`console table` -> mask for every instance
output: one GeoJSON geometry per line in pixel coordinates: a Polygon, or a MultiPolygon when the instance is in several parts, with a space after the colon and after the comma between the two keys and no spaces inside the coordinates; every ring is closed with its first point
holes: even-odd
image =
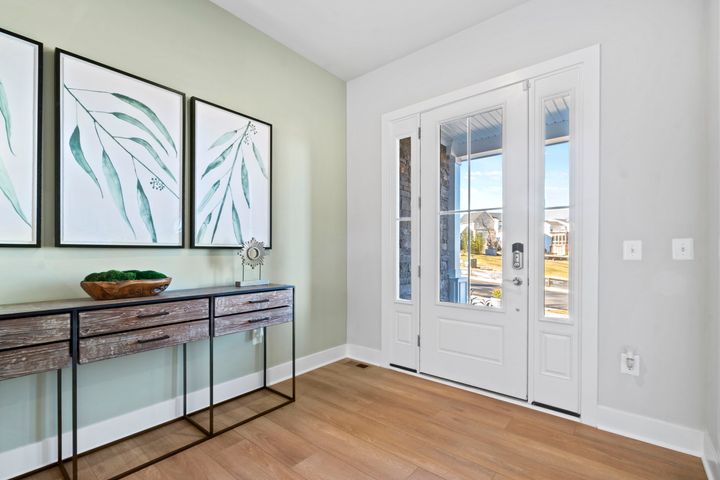
{"type": "MultiPolygon", "coordinates": [[[[57,371],[57,408],[58,438],[57,461],[40,469],[59,467],[65,479],[78,479],[78,458],[124,440],[119,440],[83,453],[78,453],[77,390],[79,367],[85,364],[161,348],[181,346],[183,350],[183,415],[160,426],[179,421],[189,423],[202,434],[200,438],[146,462],[114,475],[110,479],[121,478],[295,401],[295,349],[294,286],[273,284],[253,287],[219,287],[169,291],[154,297],[101,301],[87,299],[65,300],[0,306],[0,380],[50,371],[57,371]],[[263,328],[263,386],[223,402],[215,402],[213,375],[214,356],[213,343],[215,337],[263,328]],[[267,385],[267,328],[286,323],[292,324],[292,392],[288,395],[267,385]],[[209,392],[208,407],[194,412],[187,412],[187,343],[207,339],[209,343],[209,392]],[[215,407],[261,390],[265,390],[281,397],[283,402],[220,429],[215,428],[215,407]],[[62,370],[71,366],[72,384],[72,457],[63,458],[62,435],[62,370]],[[209,418],[207,429],[190,416],[206,411],[209,418]]],[[[134,437],[160,427],[156,425],[130,436],[134,437]]]]}

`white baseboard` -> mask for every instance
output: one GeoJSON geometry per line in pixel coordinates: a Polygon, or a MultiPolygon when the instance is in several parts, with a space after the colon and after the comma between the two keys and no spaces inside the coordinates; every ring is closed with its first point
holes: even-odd
{"type": "Polygon", "coordinates": [[[383,363],[382,358],[382,352],[376,349],[364,346],[351,344],[347,344],[347,357],[374,365],[380,365],[383,363]]]}
{"type": "MultiPolygon", "coordinates": [[[[78,449],[82,452],[159,424],[169,421],[182,415],[182,396],[155,404],[80,428],[78,432],[78,449]]],[[[51,437],[38,442],[0,453],[0,479],[10,478],[52,463],[56,460],[57,450],[57,438],[51,437]]],[[[251,374],[216,385],[214,391],[215,401],[222,401],[262,386],[262,372],[256,372],[251,374]]],[[[296,371],[297,375],[345,358],[347,351],[346,345],[342,345],[296,359],[296,371]]],[[[290,378],[292,374],[292,362],[287,362],[268,369],[268,383],[273,384],[290,378]]],[[[206,407],[209,400],[209,388],[188,393],[188,410],[192,411],[206,407]]],[[[63,434],[63,456],[71,456],[71,432],[63,434]]]]}
{"type": "Polygon", "coordinates": [[[709,434],[705,433],[704,440],[703,463],[708,480],[720,480],[720,454],[716,444],[715,446],[709,434]]]}
{"type": "Polygon", "coordinates": [[[657,419],[623,411],[604,406],[598,406],[597,425],[599,429],[663,447],[699,457],[703,457],[704,432],[694,429],[657,419]]]}

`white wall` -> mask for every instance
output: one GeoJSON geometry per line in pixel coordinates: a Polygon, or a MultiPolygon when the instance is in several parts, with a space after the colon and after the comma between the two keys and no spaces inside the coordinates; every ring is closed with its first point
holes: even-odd
{"type": "Polygon", "coordinates": [[[710,311],[707,300],[711,268],[708,262],[710,231],[707,208],[711,193],[707,179],[708,128],[705,119],[708,86],[705,0],[534,0],[348,83],[348,343],[380,349],[380,202],[381,114],[594,44],[602,44],[602,71],[599,392],[599,404],[705,430],[706,417],[707,343],[704,339],[710,311]],[[624,346],[631,346],[642,355],[642,375],[638,378],[619,375],[619,355],[624,346]],[[695,237],[696,261],[674,263],[669,256],[672,237],[695,237]],[[643,262],[621,261],[622,239],[644,240],[643,262]]]}
{"type": "MultiPolygon", "coordinates": [[[[720,287],[720,264],[718,254],[720,247],[720,194],[718,186],[720,182],[720,115],[720,0],[709,0],[707,16],[708,22],[708,60],[710,84],[709,93],[709,104],[716,108],[709,108],[708,120],[709,134],[710,170],[708,176],[711,199],[710,204],[718,206],[718,211],[711,218],[711,249],[714,259],[710,284],[711,292],[718,292],[720,287]]],[[[707,427],[712,445],[710,454],[715,456],[709,459],[713,464],[715,477],[720,479],[720,460],[718,454],[720,443],[720,296],[711,294],[711,320],[707,336],[709,359],[708,380],[707,427]]]]}

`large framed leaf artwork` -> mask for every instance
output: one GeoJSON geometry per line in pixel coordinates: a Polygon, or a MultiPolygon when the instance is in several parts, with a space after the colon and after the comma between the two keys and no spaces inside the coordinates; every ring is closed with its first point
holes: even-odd
{"type": "Polygon", "coordinates": [[[43,48],[41,43],[4,30],[0,28],[0,246],[25,247],[40,247],[40,194],[41,156],[42,55],[43,48]]]}
{"type": "Polygon", "coordinates": [[[253,238],[264,243],[266,248],[271,249],[272,125],[263,121],[194,97],[191,99],[192,157],[192,232],[191,246],[198,248],[241,248],[244,242],[253,238]]]}
{"type": "Polygon", "coordinates": [[[183,163],[185,94],[172,89],[62,50],[56,51],[57,124],[57,246],[137,247],[183,247],[183,240],[183,163]]]}

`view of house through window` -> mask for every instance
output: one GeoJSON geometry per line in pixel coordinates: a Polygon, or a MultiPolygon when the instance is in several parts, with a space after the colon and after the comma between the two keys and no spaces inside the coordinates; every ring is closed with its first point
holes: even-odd
{"type": "Polygon", "coordinates": [[[471,304],[497,308],[502,307],[503,231],[502,227],[503,205],[503,166],[502,141],[503,109],[496,109],[446,122],[440,125],[440,140],[439,158],[440,168],[439,185],[440,207],[439,230],[439,299],[443,302],[471,304]]]}
{"type": "Polygon", "coordinates": [[[567,317],[569,312],[569,273],[570,251],[570,210],[569,206],[570,190],[570,150],[569,111],[570,97],[566,95],[553,98],[545,101],[544,194],[544,294],[544,307],[545,315],[551,317],[567,317]]]}

